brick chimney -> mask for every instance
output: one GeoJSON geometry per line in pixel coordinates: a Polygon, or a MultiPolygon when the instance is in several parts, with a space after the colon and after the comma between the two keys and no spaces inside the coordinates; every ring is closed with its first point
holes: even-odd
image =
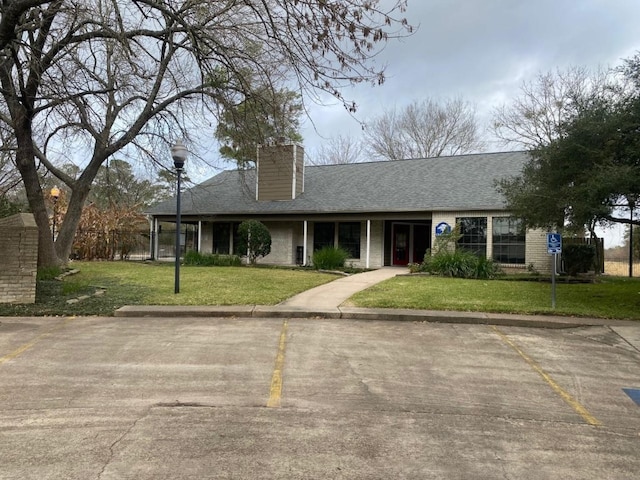
{"type": "Polygon", "coordinates": [[[294,144],[276,144],[272,145],[258,146],[257,155],[257,174],[256,197],[258,201],[285,200],[293,200],[304,191],[304,150],[302,146],[294,144]]]}

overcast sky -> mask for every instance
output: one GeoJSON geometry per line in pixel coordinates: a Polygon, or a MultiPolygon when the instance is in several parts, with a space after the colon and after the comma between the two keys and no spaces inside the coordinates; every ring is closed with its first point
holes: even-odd
{"type": "MultiPolygon", "coordinates": [[[[354,100],[358,106],[357,117],[364,122],[388,109],[402,107],[415,100],[461,97],[476,105],[478,118],[484,130],[490,123],[491,110],[517,96],[522,82],[532,80],[538,73],[578,66],[594,69],[614,67],[640,50],[640,0],[410,0],[406,16],[410,24],[418,27],[416,34],[403,40],[390,42],[377,61],[387,65],[387,81],[381,86],[375,88],[363,85],[345,92],[346,97],[354,100]]],[[[328,106],[312,106],[311,115],[315,129],[310,121],[305,122],[302,133],[306,150],[311,156],[324,139],[346,134],[359,139],[361,135],[361,125],[349,115],[339,103],[328,106]]],[[[623,227],[616,227],[603,232],[608,246],[622,243],[623,227]]],[[[507,149],[486,132],[486,151],[501,151],[507,149]]]]}
{"type": "MultiPolygon", "coordinates": [[[[414,36],[390,42],[377,61],[387,65],[387,81],[379,88],[362,85],[346,92],[345,96],[356,101],[359,107],[357,117],[364,121],[394,107],[401,107],[415,100],[461,97],[476,105],[479,120],[487,125],[492,108],[514,97],[523,81],[533,79],[537,73],[577,66],[593,68],[616,66],[640,49],[640,0],[409,0],[406,16],[410,24],[419,27],[414,36]]],[[[334,102],[333,106],[313,106],[311,115],[317,134],[310,121],[305,122],[303,130],[304,144],[310,154],[318,147],[323,137],[328,138],[342,134],[360,137],[361,126],[339,104],[334,102]]],[[[498,151],[505,148],[495,142],[488,142],[486,151],[498,151]]]]}

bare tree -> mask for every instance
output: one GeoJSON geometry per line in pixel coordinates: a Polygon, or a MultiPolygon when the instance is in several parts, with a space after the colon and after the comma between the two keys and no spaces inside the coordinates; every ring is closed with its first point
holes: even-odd
{"type": "Polygon", "coordinates": [[[7,128],[7,126],[0,122],[0,195],[5,195],[12,191],[20,182],[20,176],[15,167],[13,159],[13,152],[15,149],[15,143],[13,131],[7,128]]]}
{"type": "Polygon", "coordinates": [[[118,151],[130,160],[146,160],[170,166],[169,145],[181,137],[192,145],[217,114],[244,101],[253,81],[277,90],[294,84],[300,91],[321,90],[338,98],[349,111],[356,107],[339,92],[344,85],[365,81],[377,84],[384,82],[384,70],[371,62],[373,57],[387,40],[412,32],[406,20],[396,16],[405,11],[406,0],[339,0],[331,2],[312,0],[224,0],[209,2],[198,0],[56,0],[45,2],[8,1],[0,3],[2,21],[10,15],[16,18],[7,41],[0,44],[0,82],[3,102],[0,106],[0,121],[15,134],[14,158],[39,230],[39,264],[50,265],[66,261],[90,187],[101,165],[118,151]],[[70,192],[68,209],[54,246],[50,234],[48,213],[37,164],[42,163],[70,192]],[[75,179],[58,167],[73,157],[83,169],[75,179]],[[17,2],[26,7],[15,14],[17,2]]]}
{"type": "Polygon", "coordinates": [[[599,71],[593,73],[583,67],[571,67],[566,70],[558,70],[554,72],[540,73],[531,81],[524,81],[520,88],[520,94],[510,102],[494,109],[492,127],[494,133],[506,145],[516,145],[528,149],[547,144],[558,137],[562,123],[573,117],[576,113],[593,94],[605,95],[611,88],[612,77],[610,73],[599,71]]]}
{"type": "Polygon", "coordinates": [[[0,10],[1,14],[0,21],[0,50],[2,50],[12,42],[18,38],[18,32],[20,30],[15,27],[20,24],[23,19],[21,17],[30,9],[49,3],[51,0],[5,0],[0,10]]]}
{"type": "Polygon", "coordinates": [[[414,102],[399,111],[395,109],[387,111],[366,125],[364,132],[370,154],[378,159],[389,160],[411,158],[424,158],[467,153],[480,150],[483,146],[478,130],[474,106],[457,97],[440,103],[432,99],[414,102]]]}
{"type": "Polygon", "coordinates": [[[320,146],[317,151],[310,160],[312,164],[317,165],[346,164],[357,163],[365,161],[365,149],[362,141],[351,136],[345,135],[339,135],[329,139],[320,146]]]}

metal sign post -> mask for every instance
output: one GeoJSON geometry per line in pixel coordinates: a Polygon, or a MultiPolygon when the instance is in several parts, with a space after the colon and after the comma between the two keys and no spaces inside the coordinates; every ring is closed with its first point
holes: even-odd
{"type": "Polygon", "coordinates": [[[556,272],[557,258],[557,254],[553,254],[552,257],[552,303],[552,309],[556,309],[556,272]]]}
{"type": "Polygon", "coordinates": [[[547,233],[547,249],[548,253],[552,255],[552,278],[551,276],[552,284],[552,309],[556,309],[556,281],[557,257],[562,251],[562,235],[555,233],[547,233]]]}

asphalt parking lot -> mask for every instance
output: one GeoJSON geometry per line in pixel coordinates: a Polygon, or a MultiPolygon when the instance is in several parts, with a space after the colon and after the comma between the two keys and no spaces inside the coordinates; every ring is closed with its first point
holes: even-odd
{"type": "Polygon", "coordinates": [[[123,318],[0,318],[0,479],[328,479],[626,479],[637,478],[640,465],[640,326],[603,326],[556,330],[478,325],[309,319],[123,318]]]}

